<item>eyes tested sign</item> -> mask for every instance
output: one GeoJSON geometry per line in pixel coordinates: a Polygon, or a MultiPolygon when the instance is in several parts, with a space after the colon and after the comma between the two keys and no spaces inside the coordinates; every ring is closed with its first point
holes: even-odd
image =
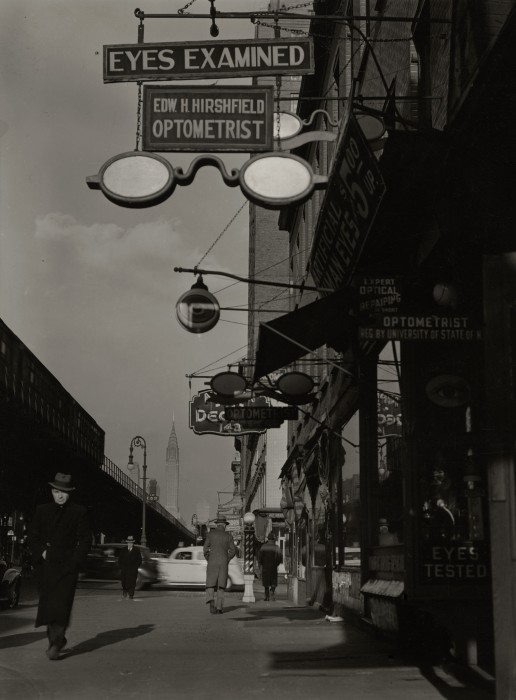
{"type": "Polygon", "coordinates": [[[273,146],[273,86],[261,87],[193,87],[183,88],[163,86],[145,86],[143,94],[143,149],[149,151],[232,151],[236,152],[271,151],[273,146]]]}
{"type": "Polygon", "coordinates": [[[103,50],[103,75],[105,83],[129,81],[194,79],[273,75],[298,75],[314,73],[313,42],[311,38],[279,39],[213,42],[151,43],[123,45],[104,45],[103,50]]]}

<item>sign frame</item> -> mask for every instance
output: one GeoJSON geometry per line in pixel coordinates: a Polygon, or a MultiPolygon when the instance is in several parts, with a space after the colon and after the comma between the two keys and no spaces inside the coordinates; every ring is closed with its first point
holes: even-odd
{"type": "Polygon", "coordinates": [[[273,150],[274,104],[274,89],[273,85],[261,86],[184,86],[144,85],[143,90],[143,103],[142,146],[144,151],[213,152],[265,152],[273,150]],[[233,102],[241,103],[239,107],[249,109],[248,116],[237,109],[228,113],[224,111],[226,107],[231,108],[233,102]],[[260,138],[247,142],[242,134],[247,131],[250,135],[253,130],[261,132],[260,138]],[[173,141],[166,142],[168,131],[176,132],[179,127],[180,135],[173,141]],[[217,138],[216,131],[232,131],[239,134],[217,138]],[[155,127],[159,122],[163,131],[161,137],[154,135],[155,127]],[[260,107],[263,101],[263,111],[259,113],[251,111],[260,107]],[[155,106],[166,109],[155,112],[155,106]],[[203,133],[197,139],[195,131],[203,133]],[[164,119],[158,119],[160,114],[164,115],[164,119]],[[180,120],[173,117],[180,114],[180,120]],[[182,137],[181,132],[189,134],[182,137]],[[211,132],[211,136],[207,137],[207,132],[211,132]],[[201,104],[195,105],[198,100],[201,104]]]}
{"type": "Polygon", "coordinates": [[[313,74],[315,70],[313,40],[311,36],[302,38],[229,40],[222,41],[172,42],[126,44],[109,44],[103,46],[103,83],[122,82],[188,80],[211,78],[230,78],[287,75],[313,74]],[[254,66],[245,64],[260,61],[259,51],[270,51],[271,61],[276,65],[264,66],[254,66]],[[294,55],[296,48],[303,52],[303,60],[297,65],[290,63],[290,56],[294,55]],[[282,50],[287,50],[289,55],[287,59],[280,54],[282,50]],[[239,65],[235,68],[230,65],[232,60],[239,65]],[[142,68],[138,67],[137,62],[141,62],[142,68]]]}

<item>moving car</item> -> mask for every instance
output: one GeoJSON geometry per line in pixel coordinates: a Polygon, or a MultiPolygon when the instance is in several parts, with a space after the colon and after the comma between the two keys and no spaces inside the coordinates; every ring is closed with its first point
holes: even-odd
{"type": "Polygon", "coordinates": [[[8,568],[7,564],[4,560],[0,558],[0,606],[12,609],[18,605],[20,595],[21,581],[21,574],[16,568],[8,568]]]}
{"type": "MultiPolygon", "coordinates": [[[[204,556],[202,546],[189,546],[175,549],[167,559],[162,559],[157,562],[158,568],[159,582],[168,586],[205,588],[207,562],[204,556]]],[[[228,572],[228,582],[226,590],[244,589],[244,579],[241,565],[235,556],[229,563],[228,572]]]]}
{"type": "MultiPolygon", "coordinates": [[[[120,553],[127,545],[123,543],[105,543],[93,547],[88,554],[80,573],[80,579],[108,581],[113,581],[120,580],[120,568],[118,562],[118,557],[120,553]]],[[[147,548],[140,545],[134,545],[140,550],[142,557],[142,563],[138,571],[138,575],[136,585],[136,590],[143,590],[158,581],[158,575],[157,562],[147,548]]]]}

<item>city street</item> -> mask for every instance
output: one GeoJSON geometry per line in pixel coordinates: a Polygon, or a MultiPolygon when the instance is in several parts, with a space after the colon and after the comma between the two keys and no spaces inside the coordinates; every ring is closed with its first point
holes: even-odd
{"type": "Polygon", "coordinates": [[[311,698],[374,698],[380,700],[433,700],[439,698],[454,700],[487,700],[494,697],[490,684],[482,679],[464,678],[453,668],[443,668],[405,659],[394,645],[355,625],[344,621],[330,622],[321,611],[308,607],[296,607],[287,601],[285,586],[280,586],[276,602],[264,602],[262,585],[255,583],[256,603],[243,604],[241,592],[228,593],[224,615],[210,615],[201,591],[175,591],[157,588],[136,593],[134,601],[124,600],[116,583],[103,584],[83,582],[77,592],[67,646],[59,661],[49,661],[45,655],[46,637],[44,628],[34,629],[36,599],[32,580],[26,580],[19,608],[0,611],[0,697],[12,700],[53,699],[80,700],[121,698],[217,700],[223,698],[283,700],[311,698]]]}

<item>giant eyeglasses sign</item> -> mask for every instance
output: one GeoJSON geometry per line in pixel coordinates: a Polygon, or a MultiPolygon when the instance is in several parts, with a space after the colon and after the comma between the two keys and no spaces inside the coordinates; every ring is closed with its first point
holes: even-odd
{"type": "Polygon", "coordinates": [[[275,210],[295,204],[300,204],[309,199],[315,189],[321,189],[327,186],[327,176],[315,175],[308,162],[297,156],[286,152],[259,153],[247,161],[240,170],[234,168],[229,175],[222,160],[216,156],[206,155],[196,157],[186,172],[181,168],[174,169],[166,159],[155,154],[135,151],[121,154],[110,159],[102,166],[98,175],[85,178],[89,189],[100,189],[108,199],[118,205],[133,208],[149,207],[160,203],[172,195],[177,185],[187,185],[192,183],[198,170],[205,165],[215,166],[219,169],[226,184],[233,187],[239,185],[246,198],[264,208],[275,210]]]}

